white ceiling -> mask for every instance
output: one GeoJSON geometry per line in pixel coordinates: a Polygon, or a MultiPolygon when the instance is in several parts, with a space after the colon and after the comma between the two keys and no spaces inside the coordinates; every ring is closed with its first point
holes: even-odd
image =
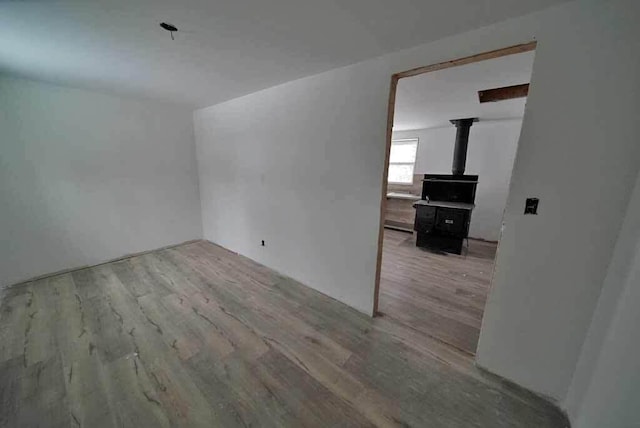
{"type": "Polygon", "coordinates": [[[527,52],[423,74],[399,80],[397,89],[394,119],[394,130],[398,131],[446,126],[450,125],[449,120],[458,118],[477,117],[481,120],[509,119],[523,117],[526,98],[479,104],[478,91],[530,82],[535,52],[527,52]]]}
{"type": "Polygon", "coordinates": [[[135,94],[185,103],[195,106],[207,106],[280,83],[469,30],[550,6],[564,0],[228,0],[86,0],[82,1],[20,1],[0,2],[0,71],[53,82],[95,89],[135,94]],[[164,20],[178,27],[175,41],[157,25],[164,20]]]}

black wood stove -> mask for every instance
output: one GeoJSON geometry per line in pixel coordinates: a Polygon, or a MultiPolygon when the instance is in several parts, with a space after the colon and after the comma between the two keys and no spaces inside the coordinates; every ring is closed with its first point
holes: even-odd
{"type": "Polygon", "coordinates": [[[416,211],[414,229],[417,233],[417,246],[424,247],[457,254],[461,254],[464,240],[468,237],[469,228],[475,197],[478,180],[478,175],[464,175],[469,134],[470,127],[478,118],[457,119],[451,121],[457,128],[452,171],[452,175],[438,174],[425,174],[423,180],[422,199],[414,204],[416,211]]]}

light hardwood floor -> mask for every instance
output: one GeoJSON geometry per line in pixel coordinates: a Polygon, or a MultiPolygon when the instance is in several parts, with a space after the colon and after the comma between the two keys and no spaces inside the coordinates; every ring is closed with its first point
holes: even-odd
{"type": "Polygon", "coordinates": [[[7,427],[297,427],[395,426],[407,427],[563,427],[566,423],[562,414],[546,401],[474,368],[469,357],[385,317],[373,319],[254,262],[207,242],[197,242],[8,288],[1,291],[0,318],[0,426],[7,427]]]}
{"type": "Polygon", "coordinates": [[[415,234],[386,229],[384,235],[379,304],[379,313],[420,333],[443,341],[466,353],[475,354],[477,346],[482,318],[492,274],[497,244],[469,239],[468,251],[464,250],[462,255],[438,253],[415,246],[415,234]]]}

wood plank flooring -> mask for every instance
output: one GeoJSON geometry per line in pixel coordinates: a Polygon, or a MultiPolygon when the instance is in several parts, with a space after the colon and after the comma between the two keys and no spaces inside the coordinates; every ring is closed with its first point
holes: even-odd
{"type": "Polygon", "coordinates": [[[0,290],[0,427],[358,427],[365,426],[412,427],[566,427],[565,418],[553,405],[523,390],[475,369],[469,357],[402,325],[383,318],[371,318],[252,261],[207,242],[200,241],[0,290]]]}
{"type": "Polygon", "coordinates": [[[473,355],[476,351],[484,308],[490,285],[497,244],[483,241],[469,240],[468,252],[464,249],[462,255],[438,253],[415,246],[415,234],[385,229],[384,236],[379,305],[379,312],[395,321],[414,329],[420,333],[443,341],[462,351],[473,355]]]}

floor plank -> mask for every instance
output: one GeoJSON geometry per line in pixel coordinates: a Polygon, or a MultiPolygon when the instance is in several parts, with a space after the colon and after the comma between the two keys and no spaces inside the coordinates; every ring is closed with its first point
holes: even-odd
{"type": "MultiPolygon", "coordinates": [[[[274,427],[376,426],[395,427],[565,427],[565,417],[551,404],[526,391],[476,369],[470,355],[390,316],[395,304],[422,287],[409,281],[406,288],[385,292],[387,316],[373,319],[252,261],[207,242],[199,241],[0,290],[0,426],[149,427],[175,426],[274,427]]],[[[448,335],[474,336],[456,329],[473,329],[482,311],[483,273],[469,272],[469,285],[451,290],[445,280],[453,269],[440,262],[434,272],[434,284],[413,303],[432,309],[432,325],[446,325],[444,319],[457,319],[458,324],[443,329],[448,335]]],[[[420,259],[398,260],[406,270],[385,276],[389,281],[404,282],[422,268],[420,259]]],[[[485,262],[470,261],[470,269],[485,269],[485,262]]]]}
{"type": "Polygon", "coordinates": [[[474,355],[476,351],[484,308],[489,288],[497,244],[469,239],[469,249],[462,255],[439,253],[415,246],[415,235],[395,230],[385,229],[384,234],[379,303],[379,310],[382,315],[423,335],[440,340],[470,355],[474,355]]]}

